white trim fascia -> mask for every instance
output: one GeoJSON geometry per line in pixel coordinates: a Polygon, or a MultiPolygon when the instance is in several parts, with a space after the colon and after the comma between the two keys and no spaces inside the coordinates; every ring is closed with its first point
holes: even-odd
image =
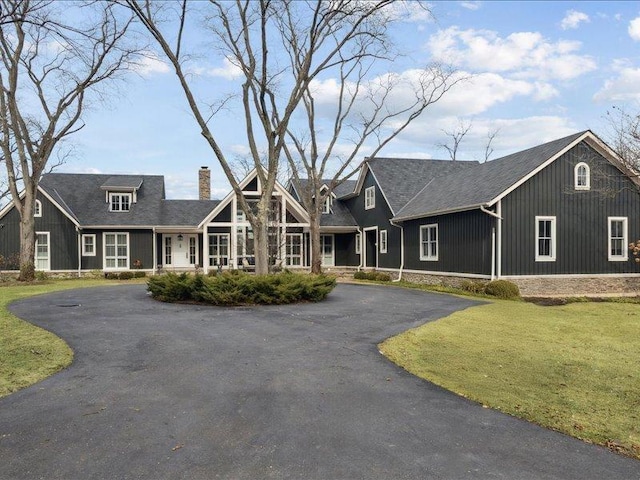
{"type": "Polygon", "coordinates": [[[57,208],[77,227],[81,227],[79,221],[68,213],[58,202],[39,185],[37,190],[46,198],[57,208]]]}
{"type": "Polygon", "coordinates": [[[624,174],[630,177],[631,181],[640,187],[640,173],[625,164],[615,151],[614,151],[596,135],[591,132],[591,136],[585,139],[586,143],[600,153],[612,163],[617,168],[624,174]]]}
{"type": "MultiPolygon", "coordinates": [[[[351,233],[351,232],[355,233],[359,232],[358,226],[320,226],[320,233],[351,233]]],[[[292,227],[294,225],[288,224],[292,227]]]]}
{"type": "Polygon", "coordinates": [[[616,273],[614,274],[559,274],[537,275],[505,275],[500,278],[505,279],[541,279],[548,278],[569,279],[573,278],[577,279],[598,278],[636,278],[640,277],[640,273],[616,273]]]}
{"type": "Polygon", "coordinates": [[[475,204],[473,205],[463,206],[452,209],[436,211],[409,216],[403,217],[395,217],[391,219],[395,222],[402,222],[424,218],[426,218],[443,215],[478,209],[483,206],[490,206],[487,204],[475,204]]]}
{"type": "Polygon", "coordinates": [[[486,204],[488,206],[493,206],[497,201],[502,199],[548,166],[560,157],[584,140],[588,138],[592,138],[594,135],[589,130],[571,143],[559,151],[528,174],[523,177],[486,204]]]}
{"type": "Polygon", "coordinates": [[[367,171],[371,170],[370,169],[369,163],[366,159],[362,164],[360,169],[360,173],[353,192],[344,197],[347,198],[351,198],[351,196],[355,197],[360,195],[363,186],[367,171]]]}
{"type": "MultiPolygon", "coordinates": [[[[104,230],[122,229],[129,230],[151,230],[158,226],[150,225],[121,225],[88,225],[80,226],[81,230],[97,229],[104,230]]],[[[168,228],[173,228],[172,226],[168,228]]],[[[188,228],[193,228],[192,226],[188,228]]]]}
{"type": "MultiPolygon", "coordinates": [[[[404,269],[402,273],[408,273],[429,275],[444,276],[467,278],[490,279],[491,277],[490,275],[469,273],[455,272],[442,272],[434,271],[420,270],[404,269]]],[[[387,268],[379,268],[378,270],[382,271],[399,272],[399,269],[387,268]]]]}
{"type": "MultiPolygon", "coordinates": [[[[395,213],[387,198],[385,193],[372,168],[370,168],[370,171],[374,180],[384,199],[388,207],[391,212],[392,218],[395,214],[395,213]]],[[[374,207],[372,208],[375,208],[375,204],[374,207]]]]}

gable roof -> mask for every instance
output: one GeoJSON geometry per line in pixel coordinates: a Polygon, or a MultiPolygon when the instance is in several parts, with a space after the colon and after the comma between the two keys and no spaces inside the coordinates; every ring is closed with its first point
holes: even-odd
{"type": "Polygon", "coordinates": [[[157,225],[162,226],[188,226],[195,227],[221,202],[218,200],[162,200],[159,209],[159,217],[157,225]]]}
{"type": "Polygon", "coordinates": [[[160,201],[164,199],[164,176],[158,176],[146,175],[134,177],[140,180],[140,185],[137,189],[137,203],[132,203],[129,212],[110,212],[103,187],[107,182],[114,185],[118,183],[122,184],[122,189],[137,183],[131,182],[132,176],[121,176],[93,174],[50,173],[43,176],[40,182],[40,188],[60,204],[67,213],[77,219],[79,224],[83,226],[146,226],[158,224],[160,201]],[[122,181],[117,181],[121,177],[122,181]]]}
{"type": "MultiPolygon", "coordinates": [[[[323,214],[320,218],[320,227],[327,227],[332,226],[345,227],[350,226],[357,227],[357,223],[346,205],[339,201],[332,201],[332,214],[323,214]]],[[[344,196],[352,193],[356,184],[356,180],[345,180],[334,189],[333,194],[337,200],[344,196]]],[[[295,195],[297,201],[299,201],[300,196],[293,181],[289,181],[289,185],[295,195]]],[[[304,189],[310,180],[307,179],[300,179],[300,186],[304,189]]],[[[322,184],[327,185],[331,184],[331,179],[323,179],[322,184]]]]}
{"type": "Polygon", "coordinates": [[[436,181],[423,186],[422,190],[395,215],[394,220],[399,221],[440,213],[490,206],[550,163],[565,152],[587,137],[596,137],[589,131],[584,131],[478,165],[473,168],[462,170],[440,178],[436,181]]]}
{"type": "Polygon", "coordinates": [[[359,194],[363,184],[367,171],[371,171],[391,210],[394,215],[402,209],[423,187],[434,179],[448,175],[459,171],[463,171],[479,164],[474,161],[458,161],[426,159],[374,157],[365,161],[358,180],[354,193],[359,194]]]}

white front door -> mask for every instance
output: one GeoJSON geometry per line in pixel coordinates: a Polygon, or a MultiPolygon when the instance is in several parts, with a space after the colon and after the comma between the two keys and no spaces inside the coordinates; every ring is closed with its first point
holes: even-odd
{"type": "Polygon", "coordinates": [[[175,268],[183,268],[194,267],[197,262],[197,237],[194,235],[186,235],[181,234],[177,235],[164,235],[164,255],[165,265],[175,268]]]}
{"type": "Polygon", "coordinates": [[[321,250],[322,262],[322,266],[335,266],[334,245],[334,234],[326,234],[320,236],[321,250]]]}

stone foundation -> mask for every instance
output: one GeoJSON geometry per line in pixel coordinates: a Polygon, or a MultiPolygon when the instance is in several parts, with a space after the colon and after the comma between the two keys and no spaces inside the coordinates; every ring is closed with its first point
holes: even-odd
{"type": "Polygon", "coordinates": [[[548,277],[544,278],[509,278],[508,280],[514,282],[519,286],[522,296],[565,296],[572,297],[589,296],[596,297],[600,296],[633,295],[640,295],[640,277],[583,277],[577,278],[548,277]]]}

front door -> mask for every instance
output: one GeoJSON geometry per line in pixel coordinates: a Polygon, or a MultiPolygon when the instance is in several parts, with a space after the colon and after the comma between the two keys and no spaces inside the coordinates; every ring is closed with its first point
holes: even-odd
{"type": "Polygon", "coordinates": [[[322,266],[335,266],[334,243],[334,235],[330,234],[322,235],[320,237],[321,250],[322,266]]]}
{"type": "Polygon", "coordinates": [[[369,230],[365,230],[365,267],[372,268],[377,268],[377,229],[373,229],[369,230]]]}
{"type": "Polygon", "coordinates": [[[197,237],[194,235],[187,235],[180,234],[176,235],[164,235],[164,253],[165,265],[175,268],[185,268],[194,267],[197,262],[197,237]]]}

